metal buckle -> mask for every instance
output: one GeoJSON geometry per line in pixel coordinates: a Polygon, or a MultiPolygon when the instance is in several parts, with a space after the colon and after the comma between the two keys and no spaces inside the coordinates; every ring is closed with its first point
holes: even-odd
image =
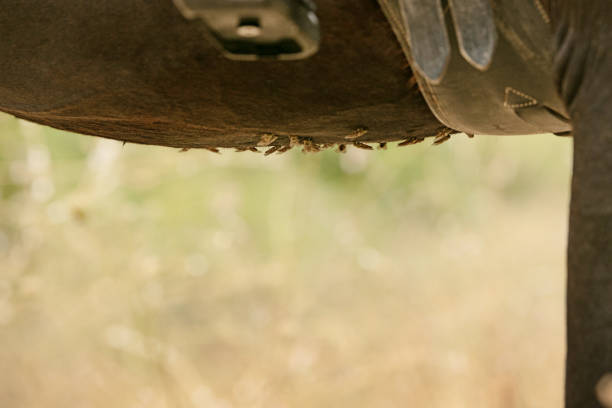
{"type": "Polygon", "coordinates": [[[320,41],[320,32],[318,19],[315,13],[315,4],[310,0],[174,0],[175,4],[186,19],[202,19],[227,58],[242,60],[254,60],[264,58],[286,60],[302,59],[310,56],[318,50],[320,41]]]}

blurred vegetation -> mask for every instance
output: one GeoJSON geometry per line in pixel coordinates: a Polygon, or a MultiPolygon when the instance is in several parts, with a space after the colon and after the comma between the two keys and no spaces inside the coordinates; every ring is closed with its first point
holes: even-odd
{"type": "Polygon", "coordinates": [[[545,407],[562,406],[564,255],[572,140],[550,136],[454,138],[442,146],[421,145],[370,152],[354,149],[343,155],[332,152],[305,155],[296,151],[268,157],[251,153],[191,151],[133,145],[69,134],[0,115],[0,367],[0,407],[280,407],[545,407]]]}

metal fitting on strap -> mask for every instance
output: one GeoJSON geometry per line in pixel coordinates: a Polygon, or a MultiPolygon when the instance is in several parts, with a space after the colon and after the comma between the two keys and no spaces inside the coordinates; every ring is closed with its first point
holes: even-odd
{"type": "Polygon", "coordinates": [[[310,0],[173,0],[176,6],[186,19],[200,19],[205,23],[218,46],[228,58],[241,60],[274,59],[287,60],[307,58],[318,50],[320,39],[319,22],[315,13],[315,4],[310,0]]]}

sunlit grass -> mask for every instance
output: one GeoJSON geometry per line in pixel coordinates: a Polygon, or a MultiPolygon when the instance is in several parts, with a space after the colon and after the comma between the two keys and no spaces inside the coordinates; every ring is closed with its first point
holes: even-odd
{"type": "Polygon", "coordinates": [[[571,141],[551,136],[454,138],[440,147],[422,145],[371,152],[351,150],[345,156],[330,152],[313,155],[294,152],[265,158],[252,153],[190,151],[130,145],[55,131],[5,117],[0,118],[0,297],[0,407],[409,407],[561,407],[562,391],[564,255],[571,141]]]}

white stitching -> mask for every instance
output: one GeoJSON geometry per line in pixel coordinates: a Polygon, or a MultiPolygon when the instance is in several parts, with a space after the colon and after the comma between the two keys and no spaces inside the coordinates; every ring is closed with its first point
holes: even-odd
{"type": "Polygon", "coordinates": [[[537,105],[538,101],[534,98],[530,96],[511,87],[505,87],[505,94],[504,107],[511,109],[516,109],[529,107],[537,105]],[[510,104],[509,99],[511,94],[513,94],[523,98],[527,100],[528,102],[517,104],[510,104]]]}
{"type": "Polygon", "coordinates": [[[549,16],[540,0],[534,0],[535,5],[543,19],[547,24],[550,24],[551,21],[549,16]]]}

